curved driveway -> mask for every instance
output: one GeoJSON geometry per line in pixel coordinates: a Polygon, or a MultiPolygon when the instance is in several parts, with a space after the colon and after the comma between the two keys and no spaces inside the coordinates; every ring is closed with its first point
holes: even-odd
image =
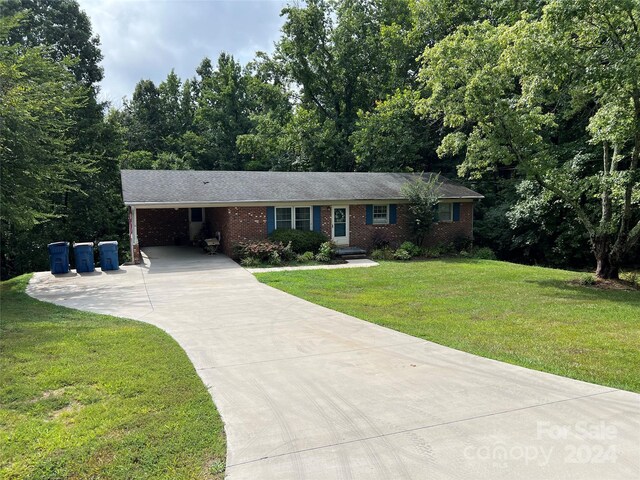
{"type": "Polygon", "coordinates": [[[640,479],[640,395],[542,373],[471,355],[405,335],[307,302],[259,283],[252,275],[222,255],[210,257],[179,248],[151,248],[143,267],[127,266],[116,272],[58,276],[36,273],[27,291],[33,297],[71,307],[136,319],[155,324],[173,336],[186,351],[213,398],[225,423],[228,444],[227,477],[231,479],[543,479],[640,479]]]}

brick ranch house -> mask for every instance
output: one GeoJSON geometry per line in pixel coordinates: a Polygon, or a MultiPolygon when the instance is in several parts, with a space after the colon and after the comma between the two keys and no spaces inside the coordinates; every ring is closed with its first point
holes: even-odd
{"type": "MultiPolygon", "coordinates": [[[[139,260],[140,247],[189,244],[204,226],[211,232],[221,232],[221,251],[230,255],[234,244],[242,241],[265,239],[276,227],[320,231],[340,246],[354,246],[370,249],[376,239],[384,238],[394,246],[412,238],[408,223],[407,201],[401,193],[402,184],[416,180],[417,175],[398,173],[304,172],[121,170],[123,198],[129,212],[129,224],[132,258],[139,260]]],[[[440,176],[438,220],[425,243],[432,244],[451,242],[460,235],[472,239],[474,202],[484,196],[440,176]]]]}

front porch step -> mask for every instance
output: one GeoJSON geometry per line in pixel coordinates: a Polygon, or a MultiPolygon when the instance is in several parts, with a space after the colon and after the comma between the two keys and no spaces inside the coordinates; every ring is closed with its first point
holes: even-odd
{"type": "Polygon", "coordinates": [[[336,253],[339,257],[346,260],[353,259],[361,259],[366,258],[367,251],[365,249],[358,247],[353,246],[349,247],[341,247],[337,248],[336,253]]]}

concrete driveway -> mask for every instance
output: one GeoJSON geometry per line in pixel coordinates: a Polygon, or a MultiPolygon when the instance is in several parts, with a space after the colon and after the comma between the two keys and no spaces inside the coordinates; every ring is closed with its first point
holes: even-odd
{"type": "Polygon", "coordinates": [[[144,267],[128,266],[117,272],[59,276],[36,273],[27,291],[34,297],[66,306],[146,321],[166,330],[182,345],[209,390],[225,422],[228,444],[227,477],[233,479],[636,479],[640,478],[640,395],[546,374],[471,355],[396,332],[326,309],[261,284],[249,273],[224,256],[204,256],[187,248],[148,248],[144,267]]]}

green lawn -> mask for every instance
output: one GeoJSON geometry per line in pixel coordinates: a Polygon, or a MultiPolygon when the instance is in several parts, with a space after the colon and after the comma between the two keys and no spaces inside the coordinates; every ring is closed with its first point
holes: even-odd
{"type": "Polygon", "coordinates": [[[640,291],[606,290],[568,283],[582,275],[573,272],[484,260],[451,259],[402,263],[398,262],[383,262],[379,267],[356,269],[301,271],[256,274],[260,281],[313,302],[408,334],[479,355],[586,381],[639,392],[640,388],[640,291]]]}
{"type": "Polygon", "coordinates": [[[214,479],[223,477],[226,446],[223,425],[207,391],[184,352],[176,342],[158,328],[144,323],[77,311],[34,300],[24,293],[28,275],[1,283],[0,370],[0,479],[104,478],[109,479],[214,479]]]}

